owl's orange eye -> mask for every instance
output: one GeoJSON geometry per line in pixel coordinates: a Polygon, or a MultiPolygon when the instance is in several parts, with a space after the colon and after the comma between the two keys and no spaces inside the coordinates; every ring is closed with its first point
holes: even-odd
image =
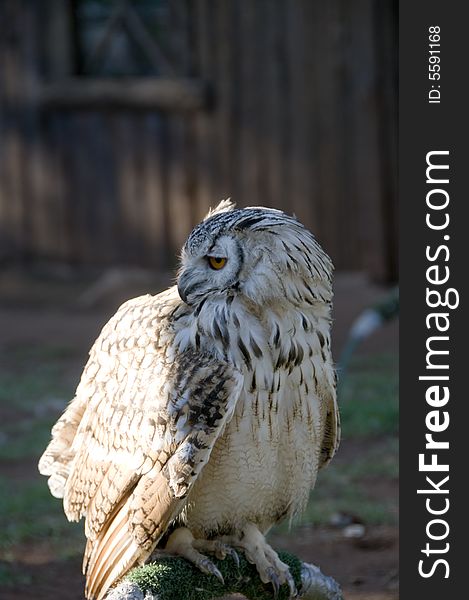
{"type": "Polygon", "coordinates": [[[212,269],[218,270],[222,269],[225,265],[227,261],[226,257],[222,257],[208,256],[208,260],[209,264],[212,269]]]}

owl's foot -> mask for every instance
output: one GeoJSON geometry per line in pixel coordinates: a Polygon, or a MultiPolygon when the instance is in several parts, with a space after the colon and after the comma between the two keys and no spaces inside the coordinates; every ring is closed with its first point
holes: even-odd
{"type": "Polygon", "coordinates": [[[213,562],[200,552],[204,552],[215,555],[218,559],[225,559],[227,555],[230,555],[239,567],[239,557],[235,550],[226,544],[218,540],[213,540],[195,539],[190,530],[184,527],[180,527],[171,534],[165,547],[165,551],[183,557],[187,560],[192,563],[204,573],[210,575],[214,575],[224,584],[223,576],[213,562]]]}
{"type": "Polygon", "coordinates": [[[290,593],[290,598],[296,598],[298,594],[293,578],[287,565],[280,560],[277,554],[267,543],[263,535],[254,524],[250,523],[237,535],[231,536],[224,536],[222,540],[236,548],[244,551],[247,560],[256,566],[260,578],[263,583],[271,583],[274,591],[274,597],[277,598],[281,584],[288,584],[290,593]]]}

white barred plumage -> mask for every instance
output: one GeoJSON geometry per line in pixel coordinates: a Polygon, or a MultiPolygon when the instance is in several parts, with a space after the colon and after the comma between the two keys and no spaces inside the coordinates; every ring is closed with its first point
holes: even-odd
{"type": "Polygon", "coordinates": [[[186,557],[204,571],[222,577],[204,552],[223,557],[234,548],[243,550],[256,565],[261,579],[275,587],[287,582],[293,596],[295,589],[288,569],[264,540],[264,535],[276,522],[302,512],[319,469],[331,459],[340,439],[335,390],[335,377],[330,348],[331,262],[310,233],[297,220],[277,210],[260,207],[238,209],[225,200],[192,231],[183,249],[177,285],[156,296],[144,296],[126,302],[105,326],[92,349],[74,398],[52,431],[52,440],[39,462],[40,473],[48,476],[52,495],[63,498],[65,514],[71,521],[84,517],[87,540],[84,562],[87,598],[102,599],[110,586],[134,565],[143,563],[157,546],[186,557]]]}

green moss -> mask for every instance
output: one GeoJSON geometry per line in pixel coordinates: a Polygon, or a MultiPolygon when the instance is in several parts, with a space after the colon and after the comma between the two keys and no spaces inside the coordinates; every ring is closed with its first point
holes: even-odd
{"type": "MultiPolygon", "coordinates": [[[[158,596],[158,600],[208,600],[222,596],[228,593],[240,593],[250,600],[273,600],[273,589],[270,584],[266,585],[261,582],[255,566],[251,565],[241,553],[239,570],[230,556],[223,560],[212,559],[224,577],[225,585],[221,584],[216,577],[205,575],[184,559],[171,557],[159,559],[158,563],[153,563],[133,569],[126,578],[138,585],[143,592],[149,591],[158,596]]],[[[301,561],[295,556],[286,552],[280,552],[279,557],[288,566],[298,588],[301,584],[301,561]]],[[[278,596],[278,600],[286,600],[289,596],[289,590],[287,585],[283,585],[278,596]]]]}

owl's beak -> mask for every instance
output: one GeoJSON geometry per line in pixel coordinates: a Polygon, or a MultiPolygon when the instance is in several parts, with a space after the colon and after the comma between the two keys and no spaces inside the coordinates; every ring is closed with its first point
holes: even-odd
{"type": "Polygon", "coordinates": [[[189,278],[186,272],[183,271],[178,277],[177,286],[179,295],[183,302],[187,303],[188,291],[190,291],[189,278]]]}
{"type": "Polygon", "coordinates": [[[189,271],[182,271],[179,276],[177,281],[177,285],[178,291],[180,297],[184,302],[190,306],[196,301],[197,295],[197,291],[200,285],[200,281],[195,278],[193,273],[189,271]]]}
{"type": "Polygon", "coordinates": [[[183,287],[179,284],[178,285],[178,292],[180,297],[183,301],[183,302],[187,303],[187,296],[183,287]]]}

